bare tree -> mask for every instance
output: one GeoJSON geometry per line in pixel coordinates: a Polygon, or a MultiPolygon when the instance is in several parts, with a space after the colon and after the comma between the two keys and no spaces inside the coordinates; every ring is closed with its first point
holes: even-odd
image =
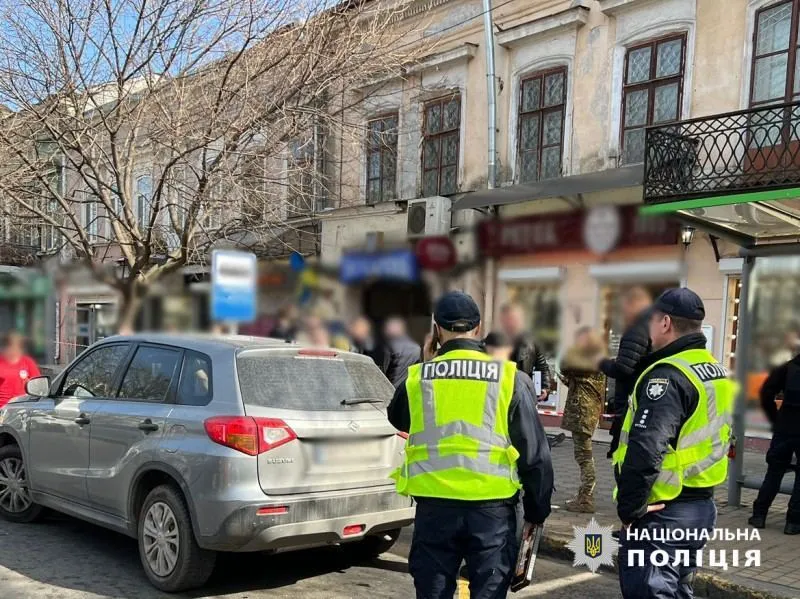
{"type": "Polygon", "coordinates": [[[0,119],[0,195],[9,221],[33,223],[47,237],[47,246],[89,266],[96,277],[121,292],[120,325],[131,326],[148,288],[160,277],[202,257],[223,238],[256,245],[274,237],[286,218],[315,211],[314,202],[326,194],[322,138],[329,134],[361,136],[358,124],[347,123],[348,104],[359,99],[347,90],[366,79],[397,75],[426,51],[422,43],[408,44],[411,33],[397,25],[400,7],[375,0],[359,0],[333,6],[321,0],[309,7],[290,0],[24,0],[4,4],[0,34],[0,102],[11,109],[0,119]]]}

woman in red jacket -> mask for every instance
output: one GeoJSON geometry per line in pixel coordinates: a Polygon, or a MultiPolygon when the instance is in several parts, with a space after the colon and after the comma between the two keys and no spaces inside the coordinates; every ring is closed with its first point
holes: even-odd
{"type": "Polygon", "coordinates": [[[5,337],[3,349],[0,355],[0,408],[13,398],[25,394],[25,384],[30,379],[40,376],[40,372],[34,360],[25,353],[25,342],[23,336],[16,332],[11,332],[5,337]]]}

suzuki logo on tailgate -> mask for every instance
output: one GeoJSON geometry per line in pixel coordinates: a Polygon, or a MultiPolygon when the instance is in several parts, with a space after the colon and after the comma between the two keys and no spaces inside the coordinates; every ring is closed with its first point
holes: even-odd
{"type": "Polygon", "coordinates": [[[357,422],[353,421],[351,421],[348,425],[349,429],[354,432],[358,432],[360,428],[360,426],[357,422]]]}

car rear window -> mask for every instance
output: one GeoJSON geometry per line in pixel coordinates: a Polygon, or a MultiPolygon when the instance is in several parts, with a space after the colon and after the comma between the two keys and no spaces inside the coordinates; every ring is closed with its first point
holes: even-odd
{"type": "Polygon", "coordinates": [[[392,397],[394,388],[373,363],[360,361],[294,356],[254,356],[242,355],[237,357],[238,374],[243,401],[247,404],[278,408],[314,410],[371,409],[370,403],[354,404],[346,407],[341,404],[344,400],[367,399],[379,399],[382,403],[375,406],[386,405],[392,397]]]}

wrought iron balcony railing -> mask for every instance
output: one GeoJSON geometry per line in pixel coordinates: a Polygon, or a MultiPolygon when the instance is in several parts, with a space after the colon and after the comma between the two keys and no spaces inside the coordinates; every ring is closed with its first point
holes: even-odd
{"type": "Polygon", "coordinates": [[[800,101],[791,104],[763,107],[700,118],[647,128],[645,142],[644,187],[645,203],[652,203],[744,193],[773,189],[800,187],[800,101]]]}

